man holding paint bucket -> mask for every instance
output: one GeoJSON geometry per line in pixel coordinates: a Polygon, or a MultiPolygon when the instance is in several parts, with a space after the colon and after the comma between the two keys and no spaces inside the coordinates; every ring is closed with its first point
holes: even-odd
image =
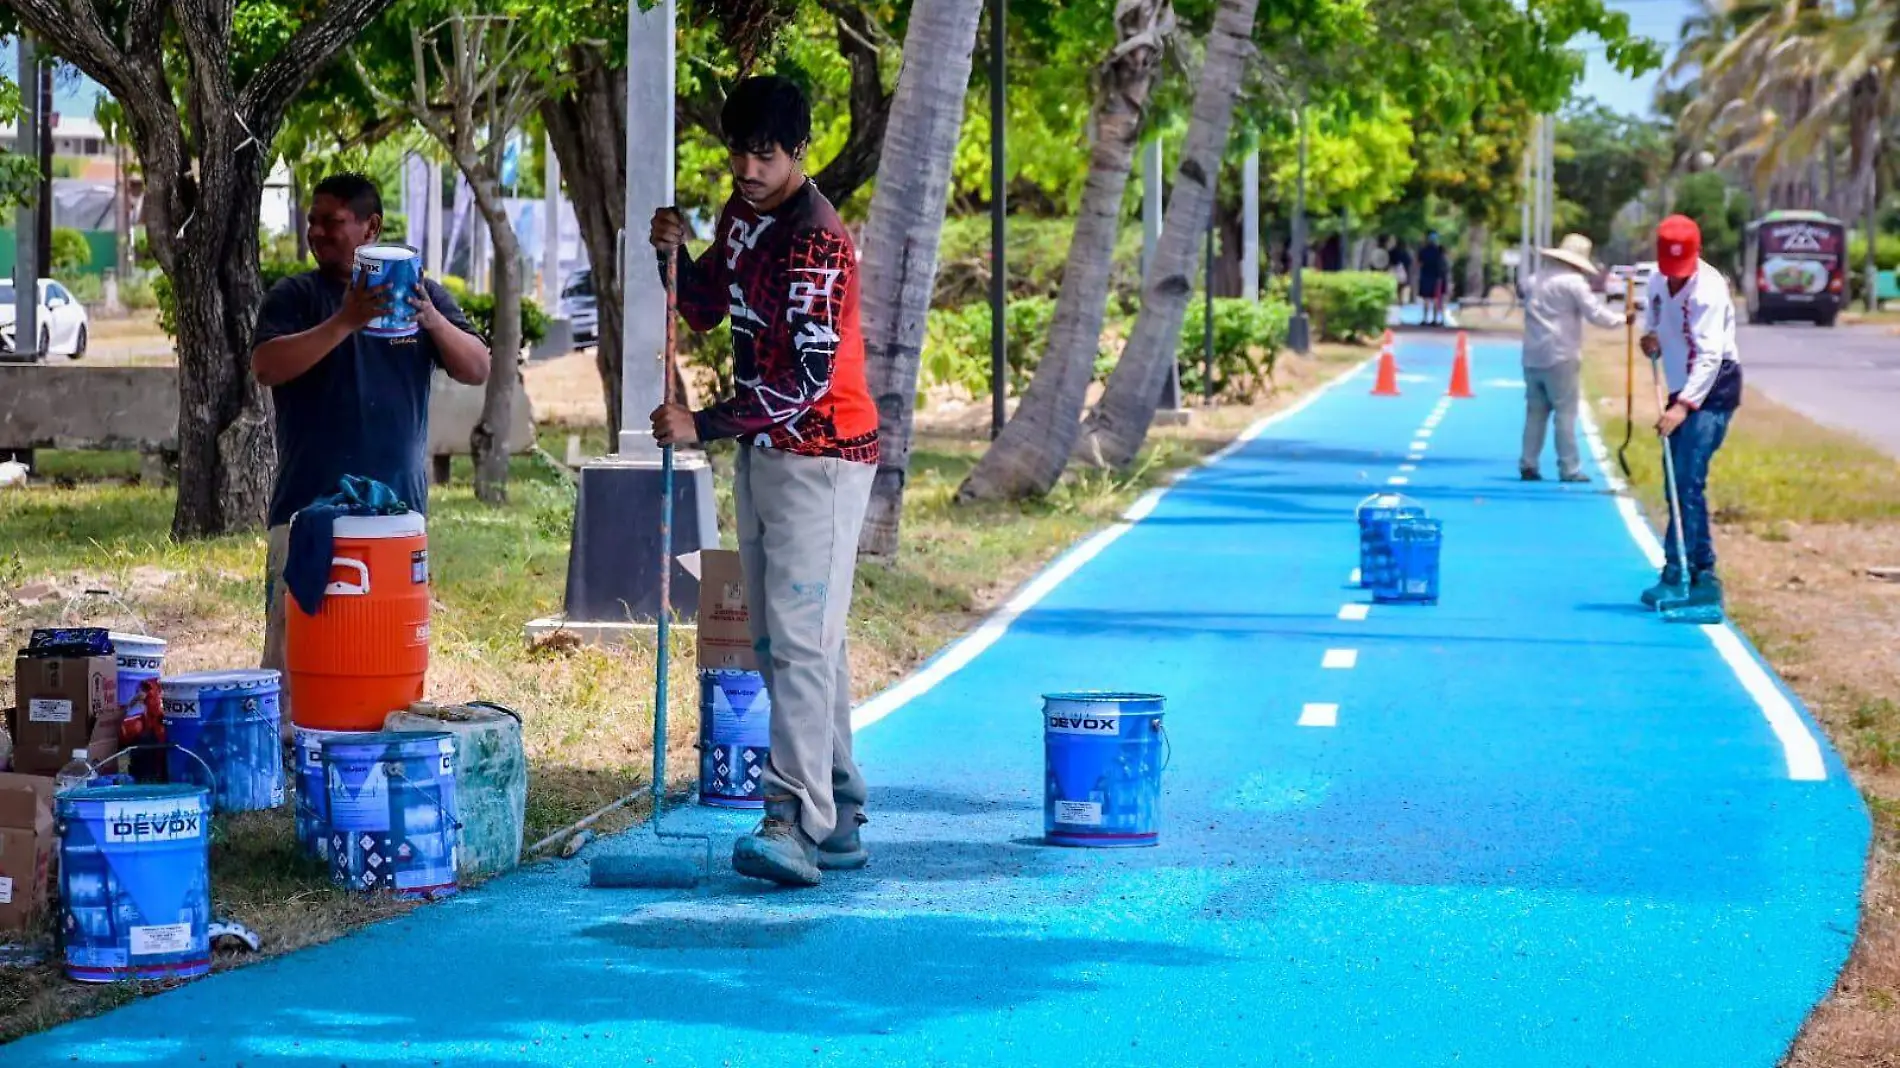
{"type": "Polygon", "coordinates": [[[857,544],[878,459],[878,415],[865,381],[854,245],[831,205],[802,171],[810,132],[810,105],[795,84],[777,77],[756,77],[739,84],[723,108],[721,122],[736,189],[717,222],[714,247],[696,261],[684,252],[685,221],[670,207],[655,212],[649,237],[656,250],[678,254],[678,305],[689,326],[704,333],[731,316],[736,395],[698,411],[670,403],[651,413],[659,444],[688,445],[725,438],[738,440],[735,487],[738,534],[753,635],[772,706],[764,818],[754,833],[735,843],[732,866],[741,874],[786,885],[816,885],[822,870],[860,868],[867,860],[859,835],[868,790],[852,756],[851,691],[845,632],[854,579],[857,544]]]}
{"type": "Polygon", "coordinates": [[[1728,283],[1720,271],[1700,258],[1701,234],[1695,221],[1677,214],[1662,221],[1658,228],[1658,270],[1649,277],[1646,293],[1646,333],[1640,341],[1645,355],[1660,359],[1668,390],[1667,406],[1656,423],[1673,460],[1687,561],[1679,559],[1674,517],[1663,541],[1666,564],[1658,583],[1643,593],[1641,601],[1652,608],[1682,588],[1685,566],[1689,580],[1688,606],[1723,606],[1706,493],[1708,472],[1742,398],[1743,384],[1734,307],[1728,283]]]}
{"type": "Polygon", "coordinates": [[[415,511],[426,511],[428,482],[424,465],[432,372],[439,366],[458,382],[481,385],[488,377],[489,351],[447,291],[428,278],[412,287],[406,316],[396,304],[390,284],[373,284],[368,272],[357,272],[358,251],[378,245],[384,211],[377,187],[362,175],[342,174],[323,179],[313,191],[307,223],[308,244],[318,269],[281,280],[265,297],[258,317],[251,360],[254,377],[273,392],[278,462],[268,521],[267,618],[263,667],[284,670],[286,612],[283,581],[292,515],[335,490],[344,475],[358,475],[390,485],[415,511]]]}

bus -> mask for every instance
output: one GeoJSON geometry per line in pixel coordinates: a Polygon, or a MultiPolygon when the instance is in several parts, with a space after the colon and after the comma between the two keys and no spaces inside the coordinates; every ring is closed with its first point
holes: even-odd
{"type": "Polygon", "coordinates": [[[1846,225],[1839,220],[1814,211],[1775,211],[1748,225],[1745,236],[1743,282],[1748,320],[1755,325],[1802,319],[1823,327],[1833,327],[1846,300],[1846,225]]]}

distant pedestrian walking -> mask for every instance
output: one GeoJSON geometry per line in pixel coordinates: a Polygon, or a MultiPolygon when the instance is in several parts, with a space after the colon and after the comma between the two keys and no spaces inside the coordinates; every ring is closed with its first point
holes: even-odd
{"type": "Polygon", "coordinates": [[[1445,308],[1448,281],[1448,262],[1445,250],[1439,241],[1436,231],[1429,233],[1417,256],[1418,274],[1418,296],[1424,307],[1424,325],[1445,326],[1445,308]]]}

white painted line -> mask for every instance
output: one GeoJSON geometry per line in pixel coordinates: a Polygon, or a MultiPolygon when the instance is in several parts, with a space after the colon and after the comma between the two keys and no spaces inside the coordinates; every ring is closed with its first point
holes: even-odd
{"type": "Polygon", "coordinates": [[[1324,654],[1322,664],[1323,669],[1353,669],[1356,665],[1358,654],[1357,650],[1351,649],[1329,649],[1324,654]]]}
{"type": "Polygon", "coordinates": [[[1422,454],[1429,446],[1429,441],[1422,440],[1415,440],[1411,443],[1410,448],[1413,452],[1422,454]]]}
{"type": "Polygon", "coordinates": [[[1361,584],[1362,580],[1361,569],[1355,568],[1349,573],[1349,584],[1353,586],[1357,586],[1361,584]]]}
{"type": "Polygon", "coordinates": [[[1337,723],[1338,704],[1326,703],[1309,703],[1304,705],[1298,723],[1300,727],[1334,727],[1337,723]]]}
{"type": "MultiPolygon", "coordinates": [[[[970,632],[950,645],[912,674],[854,708],[851,719],[854,730],[860,730],[883,719],[929,691],[962,668],[1002,638],[1016,620],[1149,514],[1179,479],[1168,486],[1151,490],[1133,503],[1120,520],[1073,547],[1055,561],[970,632]]],[[[1207,467],[1226,459],[1277,423],[1291,418],[1340,385],[1364,373],[1374,360],[1370,358],[1345,370],[1292,405],[1256,421],[1227,446],[1203,459],[1199,466],[1207,467]]]]}
{"type": "Polygon", "coordinates": [[[1340,608],[1337,618],[1344,621],[1364,621],[1368,616],[1370,605],[1363,603],[1347,603],[1340,608]]]}
{"type": "Polygon", "coordinates": [[[1395,475],[1387,479],[1387,485],[1402,486],[1409,484],[1409,478],[1401,475],[1395,475]]]}
{"type": "Polygon", "coordinates": [[[1409,463],[1399,465],[1398,472],[1405,473],[1415,472],[1417,468],[1416,464],[1409,463]]]}
{"type": "Polygon", "coordinates": [[[1428,428],[1419,430],[1415,433],[1415,437],[1421,439],[1427,439],[1431,437],[1434,431],[1428,428]]]}
{"type": "Polygon", "coordinates": [[[1422,450],[1408,453],[1407,460],[1412,461],[1419,461],[1424,458],[1424,454],[1422,450]]]}
{"type": "MultiPolygon", "coordinates": [[[[1818,741],[1806,721],[1768,671],[1758,656],[1754,655],[1729,623],[1704,625],[1700,628],[1759,707],[1782,748],[1789,779],[1800,781],[1824,781],[1828,776],[1818,741]]],[[[1603,440],[1589,405],[1578,405],[1588,448],[1610,488],[1618,494],[1616,504],[1627,531],[1653,567],[1661,569],[1665,559],[1660,539],[1644,517],[1603,440]]]]}

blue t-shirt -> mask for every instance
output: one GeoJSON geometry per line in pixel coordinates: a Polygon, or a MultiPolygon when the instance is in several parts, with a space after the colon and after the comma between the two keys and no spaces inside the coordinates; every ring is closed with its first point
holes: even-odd
{"type": "MultiPolygon", "coordinates": [[[[304,506],[335,491],[343,475],[360,475],[389,485],[416,511],[426,511],[428,486],[425,456],[432,372],[441,363],[438,348],[424,330],[404,338],[380,338],[358,331],[299,377],[272,388],[279,464],[269,512],[271,526],[285,524],[304,506]]],[[[314,328],[338,312],[345,294],[345,285],[315,271],[282,279],[265,297],[259,315],[254,345],[314,328]]],[[[475,331],[449,293],[432,280],[425,281],[430,302],[455,326],[474,335],[475,331]]]]}

